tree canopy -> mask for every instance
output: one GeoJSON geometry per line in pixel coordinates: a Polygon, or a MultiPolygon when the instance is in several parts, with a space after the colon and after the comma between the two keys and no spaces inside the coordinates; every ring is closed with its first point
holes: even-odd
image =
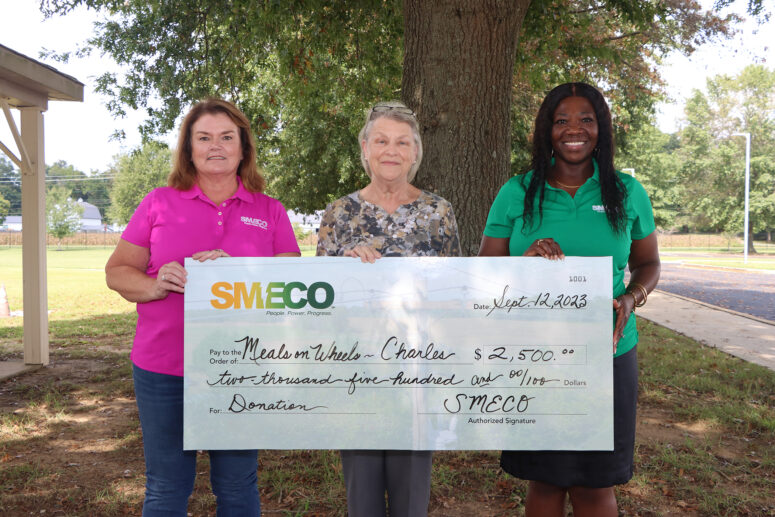
{"type": "MultiPolygon", "coordinates": [[[[59,160],[45,168],[46,182],[49,186],[58,185],[66,188],[69,196],[76,200],[80,199],[96,206],[104,219],[106,215],[106,210],[110,203],[109,192],[111,185],[111,175],[94,170],[89,176],[63,160],[59,160]]],[[[9,202],[8,214],[15,215],[21,215],[21,178],[19,170],[10,162],[0,155],[0,195],[9,202]]]]}
{"type": "MultiPolygon", "coordinates": [[[[490,0],[474,3],[462,1],[334,0],[209,0],[178,0],[42,0],[41,7],[48,15],[65,14],[81,4],[105,14],[80,52],[103,51],[125,66],[124,74],[104,74],[98,81],[100,91],[110,96],[109,109],[119,117],[127,107],[146,110],[148,117],[140,131],[147,138],[172,130],[179,116],[192,102],[211,95],[232,99],[248,116],[256,134],[260,160],[268,174],[270,194],[277,196],[290,208],[307,213],[321,208],[329,201],[368,183],[359,162],[356,136],[366,109],[377,100],[402,98],[418,112],[424,135],[429,135],[433,148],[418,175],[418,184],[449,198],[456,206],[473,197],[483,209],[460,218],[465,250],[472,252],[483,225],[482,215],[495,193],[488,185],[504,183],[509,174],[524,169],[531,125],[541,98],[548,89],[567,80],[583,80],[601,86],[612,104],[620,144],[627,145],[626,134],[649,121],[663,88],[655,67],[669,51],[689,52],[712,37],[728,35],[733,17],[721,18],[713,12],[703,12],[693,0],[582,0],[490,0]],[[512,63],[497,72],[511,77],[508,87],[467,97],[466,79],[477,81],[472,51],[449,40],[462,32],[433,33],[445,23],[488,30],[507,22],[513,29],[497,33],[500,40],[519,37],[512,63]],[[502,160],[493,163],[460,154],[453,136],[475,122],[507,149],[502,160]],[[430,71],[420,82],[406,83],[408,71],[424,58],[411,49],[429,47],[433,37],[442,37],[434,52],[458,65],[442,77],[430,71]],[[451,172],[443,156],[450,155],[465,166],[451,172]],[[453,189],[465,179],[470,180],[465,193],[453,189]],[[506,12],[517,8],[512,19],[506,12]]],[[[428,56],[427,66],[434,66],[434,57],[428,56]]]]}
{"type": "Polygon", "coordinates": [[[95,171],[88,175],[62,160],[46,167],[46,179],[49,184],[65,186],[69,191],[72,198],[76,200],[80,199],[93,205],[99,209],[101,215],[105,220],[107,209],[110,203],[109,194],[112,182],[111,175],[95,171]]]}
{"type": "Polygon", "coordinates": [[[672,135],[664,134],[653,126],[645,126],[629,135],[627,148],[617,159],[618,166],[635,168],[636,176],[650,194],[658,227],[664,230],[682,230],[696,232],[722,232],[736,235],[743,231],[744,210],[745,138],[739,133],[750,133],[751,139],[749,233],[767,231],[769,236],[775,227],[775,170],[771,158],[775,152],[775,71],[760,65],[750,65],[735,76],[718,75],[709,79],[704,90],[695,90],[686,102],[684,128],[672,135]]]}
{"type": "Polygon", "coordinates": [[[0,155],[0,195],[9,203],[7,215],[21,215],[21,179],[20,174],[11,161],[0,155]]]}
{"type": "Polygon", "coordinates": [[[109,211],[109,215],[112,220],[120,224],[127,224],[143,197],[154,188],[166,185],[166,181],[171,169],[171,151],[163,144],[149,141],[131,153],[118,155],[108,172],[115,177],[113,187],[110,193],[111,205],[109,211]]]}
{"type": "Polygon", "coordinates": [[[0,193],[0,225],[2,225],[10,210],[10,202],[7,200],[0,193]]]}
{"type": "Polygon", "coordinates": [[[61,239],[77,232],[81,227],[81,215],[83,212],[83,207],[70,197],[70,192],[66,187],[60,186],[53,186],[48,189],[46,197],[47,232],[61,242],[61,239]]]}
{"type": "Polygon", "coordinates": [[[715,230],[736,231],[743,227],[745,139],[734,133],[749,133],[751,142],[750,185],[750,232],[772,229],[775,225],[775,169],[771,156],[775,155],[775,72],[761,65],[750,65],[735,77],[720,75],[708,80],[706,94],[696,89],[686,106],[687,125],[680,133],[682,161],[681,175],[686,192],[687,222],[691,227],[715,230]]]}
{"type": "Polygon", "coordinates": [[[630,169],[649,194],[657,227],[663,229],[673,229],[678,223],[677,219],[684,202],[682,185],[679,179],[681,164],[676,153],[679,143],[676,136],[663,133],[653,125],[645,125],[629,134],[627,148],[617,155],[616,163],[618,167],[630,169]]]}

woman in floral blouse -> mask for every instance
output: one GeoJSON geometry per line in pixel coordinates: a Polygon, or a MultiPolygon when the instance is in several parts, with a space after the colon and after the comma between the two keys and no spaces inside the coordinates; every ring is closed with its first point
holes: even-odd
{"type": "MultiPolygon", "coordinates": [[[[361,147],[361,161],[371,181],[365,188],[341,198],[327,206],[320,225],[317,255],[358,257],[364,262],[373,262],[383,256],[459,256],[461,252],[456,221],[451,204],[441,197],[414,187],[411,183],[422,161],[422,145],[417,121],[413,112],[401,102],[378,103],[370,110],[359,136],[361,147]]],[[[405,517],[426,516],[429,501],[432,455],[431,451],[345,450],[341,452],[348,501],[348,512],[351,517],[386,516],[385,495],[387,491],[390,516],[405,517]]]]}

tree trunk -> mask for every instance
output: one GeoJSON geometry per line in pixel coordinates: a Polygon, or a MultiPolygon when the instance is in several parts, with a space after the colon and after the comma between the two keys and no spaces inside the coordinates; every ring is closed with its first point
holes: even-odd
{"type": "Polygon", "coordinates": [[[754,246],[754,233],[753,222],[749,218],[748,227],[748,237],[749,235],[748,244],[748,254],[756,254],[757,252],[754,246]]]}
{"type": "Polygon", "coordinates": [[[464,255],[476,255],[489,209],[499,189],[509,177],[510,163],[510,111],[512,79],[519,33],[530,0],[404,0],[404,56],[402,92],[403,101],[416,112],[420,123],[424,149],[424,158],[415,183],[419,187],[438,194],[452,203],[457,218],[464,255]]]}

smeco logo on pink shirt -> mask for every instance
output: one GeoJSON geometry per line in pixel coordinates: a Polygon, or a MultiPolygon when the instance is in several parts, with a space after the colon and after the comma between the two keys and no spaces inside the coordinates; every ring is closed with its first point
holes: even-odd
{"type": "Polygon", "coordinates": [[[258,227],[265,230],[268,228],[268,223],[261,219],[257,218],[253,218],[245,216],[242,216],[240,219],[244,224],[252,226],[258,227]]]}

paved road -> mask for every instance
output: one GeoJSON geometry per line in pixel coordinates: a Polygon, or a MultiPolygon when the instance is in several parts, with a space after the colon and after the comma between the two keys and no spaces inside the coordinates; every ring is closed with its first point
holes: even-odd
{"type": "Polygon", "coordinates": [[[663,262],[658,289],[761,318],[775,322],[775,274],[747,271],[729,271],[677,265],[663,262]]]}

